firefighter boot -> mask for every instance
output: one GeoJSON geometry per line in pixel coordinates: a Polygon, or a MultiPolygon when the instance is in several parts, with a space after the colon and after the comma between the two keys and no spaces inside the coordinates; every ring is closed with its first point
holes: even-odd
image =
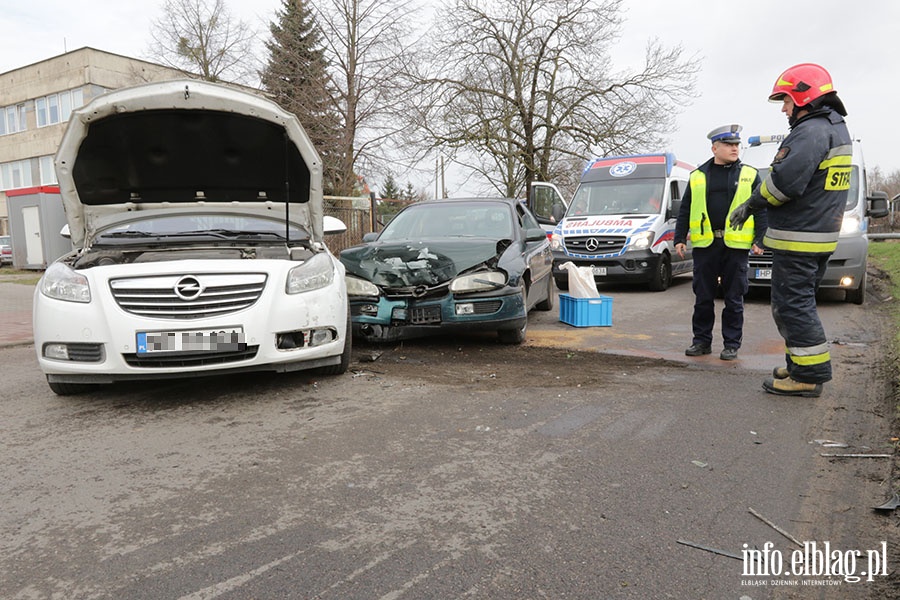
{"type": "Polygon", "coordinates": [[[782,379],[766,379],[762,385],[766,392],[779,395],[807,397],[820,397],[822,390],[822,384],[805,383],[796,381],[789,377],[782,379]]]}
{"type": "Polygon", "coordinates": [[[786,367],[774,367],[772,374],[775,379],[785,379],[789,378],[790,374],[786,367]]]}

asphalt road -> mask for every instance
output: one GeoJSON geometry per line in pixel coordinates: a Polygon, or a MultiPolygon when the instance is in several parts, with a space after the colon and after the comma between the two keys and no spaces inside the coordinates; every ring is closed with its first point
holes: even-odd
{"type": "Polygon", "coordinates": [[[898,579],[897,517],[871,511],[891,490],[891,459],[823,457],[829,453],[883,454],[891,449],[890,384],[883,369],[885,309],[874,295],[864,307],[824,300],[821,306],[837,367],[837,377],[820,400],[783,399],[761,392],[762,377],[782,359],[765,298],[750,299],[742,360],[726,364],[716,356],[687,359],[682,351],[690,342],[690,281],[683,279],[662,295],[635,289],[601,290],[614,298],[612,327],[579,329],[559,323],[556,313],[534,313],[525,347],[503,347],[490,336],[356,348],[350,374],[327,379],[301,373],[111,386],[90,395],[60,398],[48,391],[29,344],[0,348],[3,382],[0,391],[0,598],[229,599],[312,598],[332,599],[731,598],[895,598],[898,579]],[[890,576],[857,583],[818,576],[747,577],[742,549],[771,547],[787,558],[797,547],[774,526],[796,538],[843,551],[879,549],[884,540],[890,576]]]}

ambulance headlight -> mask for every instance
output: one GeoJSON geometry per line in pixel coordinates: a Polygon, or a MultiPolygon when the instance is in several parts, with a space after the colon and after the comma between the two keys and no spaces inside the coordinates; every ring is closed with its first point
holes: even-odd
{"type": "Polygon", "coordinates": [[[562,251],[563,247],[563,236],[555,233],[553,233],[550,238],[550,246],[552,251],[562,251]]]}
{"type": "Polygon", "coordinates": [[[646,249],[650,247],[653,241],[653,233],[649,231],[645,231],[632,237],[629,245],[636,250],[646,249]]]}
{"type": "Polygon", "coordinates": [[[841,234],[850,234],[858,232],[860,229],[860,219],[855,216],[851,216],[847,215],[849,216],[844,216],[841,227],[841,234]]]}

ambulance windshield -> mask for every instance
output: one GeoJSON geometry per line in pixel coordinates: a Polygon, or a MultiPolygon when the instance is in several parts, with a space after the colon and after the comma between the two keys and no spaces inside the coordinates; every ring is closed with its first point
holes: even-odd
{"type": "Polygon", "coordinates": [[[566,218],[590,215],[618,215],[659,214],[663,207],[662,202],[664,195],[664,181],[660,179],[638,179],[626,181],[611,180],[583,183],[578,188],[566,214],[566,218]]]}

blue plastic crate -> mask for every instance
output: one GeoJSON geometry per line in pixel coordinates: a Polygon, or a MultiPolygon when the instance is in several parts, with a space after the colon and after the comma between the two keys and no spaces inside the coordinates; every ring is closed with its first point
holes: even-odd
{"type": "Polygon", "coordinates": [[[559,296],[560,304],[560,321],[577,327],[598,326],[612,326],[612,297],[602,295],[598,297],[588,298],[576,298],[562,292],[559,296]]]}

